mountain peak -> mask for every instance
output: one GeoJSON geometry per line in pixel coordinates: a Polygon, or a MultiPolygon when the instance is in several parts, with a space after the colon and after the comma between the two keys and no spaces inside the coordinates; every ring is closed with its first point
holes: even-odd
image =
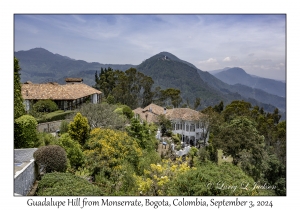
{"type": "Polygon", "coordinates": [[[38,52],[47,53],[51,53],[51,52],[45,49],[40,47],[35,47],[37,48],[33,48],[27,51],[32,52],[38,52]]]}

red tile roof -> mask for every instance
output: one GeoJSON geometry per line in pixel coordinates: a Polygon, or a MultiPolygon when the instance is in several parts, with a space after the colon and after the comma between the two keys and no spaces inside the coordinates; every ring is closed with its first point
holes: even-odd
{"type": "Polygon", "coordinates": [[[22,95],[23,99],[31,99],[38,100],[42,99],[61,100],[73,100],[94,94],[101,94],[101,91],[95,89],[85,84],[81,83],[74,83],[70,84],[60,85],[56,83],[36,84],[28,83],[30,84],[22,84],[22,95]]]}
{"type": "Polygon", "coordinates": [[[140,107],[132,111],[135,111],[133,112],[140,115],[141,119],[146,120],[146,115],[147,117],[147,122],[157,122],[157,116],[161,114],[165,114],[168,119],[173,120],[178,120],[193,121],[200,120],[202,116],[204,116],[205,115],[195,110],[193,110],[189,108],[182,108],[166,109],[166,112],[164,112],[164,108],[155,104],[152,103],[143,109],[140,107]]]}

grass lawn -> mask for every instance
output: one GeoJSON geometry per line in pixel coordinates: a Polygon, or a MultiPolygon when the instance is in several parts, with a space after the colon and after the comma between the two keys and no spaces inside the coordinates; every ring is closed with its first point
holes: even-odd
{"type": "Polygon", "coordinates": [[[223,157],[223,153],[222,150],[218,150],[218,164],[220,164],[224,162],[232,162],[233,158],[230,156],[224,158],[226,159],[221,158],[223,157]]]}

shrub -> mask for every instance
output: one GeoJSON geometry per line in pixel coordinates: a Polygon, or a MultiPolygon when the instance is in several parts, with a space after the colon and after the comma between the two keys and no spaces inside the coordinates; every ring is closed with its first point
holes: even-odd
{"type": "Polygon", "coordinates": [[[178,144],[182,141],[178,138],[180,137],[176,134],[174,134],[173,136],[172,134],[172,139],[175,144],[178,144]]]}
{"type": "Polygon", "coordinates": [[[63,148],[64,148],[67,154],[67,158],[69,159],[71,167],[77,168],[83,164],[84,160],[84,156],[79,143],[71,139],[71,138],[68,133],[64,133],[66,134],[62,134],[62,136],[58,139],[58,143],[57,144],[63,148]]]}
{"type": "Polygon", "coordinates": [[[141,149],[135,139],[129,136],[128,136],[126,132],[122,132],[109,129],[104,129],[96,128],[91,131],[91,136],[86,145],[87,148],[84,152],[86,159],[86,168],[91,171],[93,175],[97,174],[100,170],[106,170],[106,173],[109,177],[113,172],[114,170],[118,170],[119,166],[123,164],[124,161],[126,161],[133,165],[135,169],[138,167],[139,159],[142,155],[141,149]]]}
{"type": "Polygon", "coordinates": [[[68,131],[68,125],[69,123],[67,121],[63,120],[60,125],[60,132],[61,134],[69,132],[68,131]]]}
{"type": "Polygon", "coordinates": [[[254,196],[259,195],[259,190],[254,189],[250,186],[254,186],[254,179],[246,175],[244,171],[240,168],[230,163],[224,163],[218,166],[218,165],[208,161],[200,165],[192,170],[188,170],[183,173],[177,174],[168,184],[167,195],[174,196],[250,196],[254,196]],[[223,185],[228,186],[228,184],[233,187],[237,185],[237,189],[231,188],[227,188],[223,185]],[[247,190],[246,188],[248,183],[249,185],[247,190]]]}
{"type": "Polygon", "coordinates": [[[93,185],[83,178],[77,176],[69,173],[63,173],[55,172],[53,173],[45,174],[39,182],[38,187],[36,193],[39,196],[99,196],[104,195],[97,186],[93,185]]]}
{"type": "Polygon", "coordinates": [[[38,142],[39,146],[43,146],[52,145],[56,143],[56,139],[52,134],[43,132],[40,132],[37,134],[38,138],[38,142]]]}
{"type": "Polygon", "coordinates": [[[74,118],[74,120],[68,124],[68,132],[71,138],[73,139],[82,145],[84,145],[89,135],[90,128],[88,122],[87,118],[81,115],[82,114],[78,112],[74,118]]]}
{"type": "Polygon", "coordinates": [[[35,118],[29,115],[23,115],[15,120],[14,127],[14,144],[15,148],[30,148],[38,146],[37,129],[36,131],[37,123],[37,122],[35,118]]]}
{"type": "Polygon", "coordinates": [[[123,107],[123,114],[129,119],[131,119],[134,115],[134,114],[131,108],[125,105],[123,107]]]}
{"type": "Polygon", "coordinates": [[[35,151],[33,156],[34,156],[36,162],[39,168],[40,172],[47,173],[56,171],[59,172],[65,172],[67,167],[67,155],[64,149],[61,147],[57,145],[51,145],[47,146],[43,146],[39,148],[35,151]]]}
{"type": "Polygon", "coordinates": [[[39,112],[52,112],[58,110],[58,107],[56,103],[49,99],[45,99],[47,100],[40,100],[36,103],[33,105],[33,109],[39,112]]]}
{"type": "Polygon", "coordinates": [[[67,118],[67,116],[73,113],[74,111],[67,110],[69,111],[67,111],[59,110],[54,112],[53,112],[40,116],[38,120],[39,123],[55,121],[59,120],[63,120],[67,118]]]}

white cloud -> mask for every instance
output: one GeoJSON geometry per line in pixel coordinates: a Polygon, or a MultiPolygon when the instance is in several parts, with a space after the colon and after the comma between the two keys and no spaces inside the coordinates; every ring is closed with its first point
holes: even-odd
{"type": "Polygon", "coordinates": [[[238,61],[239,59],[239,58],[235,56],[229,56],[231,57],[227,57],[223,59],[223,62],[238,61]]]}
{"type": "Polygon", "coordinates": [[[231,61],[231,58],[230,57],[226,57],[226,58],[222,60],[225,62],[231,61]]]}
{"type": "Polygon", "coordinates": [[[200,64],[207,63],[217,63],[217,60],[214,58],[210,58],[207,60],[197,62],[200,64]]]}

